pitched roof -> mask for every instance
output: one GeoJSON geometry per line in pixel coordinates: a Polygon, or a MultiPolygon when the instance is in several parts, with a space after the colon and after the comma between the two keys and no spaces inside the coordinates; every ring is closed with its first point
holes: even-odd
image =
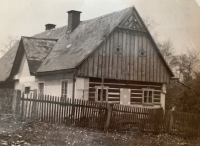
{"type": "MultiPolygon", "coordinates": [[[[131,14],[133,10],[133,6],[119,11],[115,12],[93,19],[81,22],[73,32],[67,34],[67,26],[62,27],[45,31],[39,34],[34,35],[33,38],[23,37],[23,40],[26,52],[29,59],[29,66],[31,66],[31,72],[42,72],[55,71],[74,68],[78,65],[103,41],[105,37],[115,29],[126,17],[126,16],[131,14]],[[58,39],[57,43],[53,42],[49,43],[45,42],[49,49],[45,50],[45,46],[39,46],[40,42],[39,40],[43,40],[46,39],[58,39]],[[36,38],[43,38],[37,40],[36,38]],[[36,47],[36,50],[33,49],[36,47]]],[[[9,76],[11,71],[18,47],[19,43],[17,43],[4,57],[0,58],[0,69],[5,71],[0,76],[0,81],[5,81],[9,76]]]]}
{"type": "Polygon", "coordinates": [[[37,72],[43,72],[61,70],[74,68],[87,56],[102,42],[105,35],[110,33],[115,27],[117,27],[120,22],[124,19],[126,15],[130,14],[132,11],[132,7],[129,7],[129,8],[109,14],[93,19],[81,22],[75,30],[71,33],[66,33],[62,36],[60,38],[53,49],[44,61],[40,67],[37,72]]]}
{"type": "Polygon", "coordinates": [[[26,56],[28,61],[29,67],[31,73],[36,72],[38,68],[47,56],[49,54],[56,43],[57,41],[57,39],[44,39],[29,37],[22,37],[23,44],[25,52],[26,52],[26,56]]]}
{"type": "MultiPolygon", "coordinates": [[[[13,65],[16,55],[19,45],[19,41],[17,41],[14,45],[4,56],[0,58],[0,71],[1,69],[0,78],[0,82],[3,81],[5,81],[10,75],[13,65]]],[[[52,39],[57,39],[64,34],[61,32],[65,32],[65,31],[67,28],[67,26],[62,27],[58,28],[43,32],[39,34],[34,35],[33,37],[37,38],[52,39]]],[[[29,66],[30,65],[34,66],[36,62],[36,60],[34,63],[30,61],[30,62],[29,66]]],[[[38,63],[40,65],[41,63],[42,62],[38,63]]],[[[36,69],[31,70],[33,71],[36,69]]],[[[38,68],[38,67],[39,66],[35,67],[38,68]]]]}
{"type": "Polygon", "coordinates": [[[13,64],[16,54],[19,44],[19,41],[17,41],[13,47],[1,58],[0,59],[0,81],[4,81],[9,77],[13,64]]]}

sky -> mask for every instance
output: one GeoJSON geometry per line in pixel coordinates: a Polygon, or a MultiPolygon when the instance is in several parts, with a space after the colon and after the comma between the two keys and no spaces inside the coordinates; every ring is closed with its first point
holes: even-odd
{"type": "MultiPolygon", "coordinates": [[[[158,33],[158,41],[163,41],[170,38],[173,44],[174,48],[174,52],[177,54],[185,53],[187,49],[191,49],[200,50],[200,0],[0,0],[0,50],[4,48],[6,43],[7,44],[10,42],[9,37],[19,38],[22,36],[32,36],[45,30],[45,24],[50,23],[55,24],[57,28],[62,26],[67,25],[67,11],[72,10],[76,10],[81,11],[81,21],[87,20],[116,11],[129,7],[134,5],[138,11],[142,18],[148,18],[155,21],[156,23],[155,31],[158,33]]],[[[0,57],[4,54],[0,51],[0,57]]]]}

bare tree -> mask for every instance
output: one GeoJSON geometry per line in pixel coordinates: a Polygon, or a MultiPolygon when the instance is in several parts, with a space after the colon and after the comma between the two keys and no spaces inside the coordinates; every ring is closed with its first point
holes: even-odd
{"type": "Polygon", "coordinates": [[[144,19],[144,22],[151,34],[155,41],[157,42],[158,33],[157,32],[155,29],[155,27],[159,24],[157,23],[152,19],[148,16],[147,15],[144,19]]]}
{"type": "Polygon", "coordinates": [[[0,50],[2,54],[4,54],[12,48],[15,43],[19,40],[19,38],[15,36],[9,36],[8,38],[8,42],[4,44],[3,43],[4,48],[0,50]]]}
{"type": "Polygon", "coordinates": [[[173,44],[170,38],[163,41],[164,42],[159,42],[157,43],[160,50],[164,58],[169,65],[170,65],[171,62],[173,58],[174,51],[172,50],[174,50],[173,45],[173,44]]]}
{"type": "Polygon", "coordinates": [[[195,73],[198,72],[199,72],[200,66],[199,52],[195,50],[187,50],[187,53],[185,54],[177,55],[172,57],[171,66],[173,66],[173,70],[176,76],[182,81],[186,82],[191,79],[195,77],[195,73]]]}

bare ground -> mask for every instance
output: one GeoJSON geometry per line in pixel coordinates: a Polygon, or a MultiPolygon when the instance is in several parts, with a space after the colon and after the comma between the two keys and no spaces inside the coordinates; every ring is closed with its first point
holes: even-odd
{"type": "Polygon", "coordinates": [[[23,125],[23,123],[5,122],[7,123],[0,123],[0,145],[23,145],[21,146],[38,145],[59,146],[59,145],[90,146],[125,146],[123,145],[130,146],[200,146],[200,138],[192,139],[184,139],[176,136],[164,135],[157,135],[145,134],[138,131],[132,132],[117,133],[115,132],[104,132],[87,129],[71,127],[67,127],[63,125],[57,125],[39,122],[36,123],[30,122],[23,125]]]}

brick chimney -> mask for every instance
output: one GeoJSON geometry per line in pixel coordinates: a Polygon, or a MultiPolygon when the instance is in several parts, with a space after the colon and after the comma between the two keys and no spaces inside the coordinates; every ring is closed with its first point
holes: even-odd
{"type": "Polygon", "coordinates": [[[70,10],[72,11],[68,11],[68,28],[67,32],[70,33],[71,32],[77,27],[80,22],[80,16],[81,12],[80,11],[70,10]]]}
{"type": "Polygon", "coordinates": [[[49,30],[54,29],[56,25],[52,24],[46,24],[45,27],[46,27],[46,31],[49,30]]]}

